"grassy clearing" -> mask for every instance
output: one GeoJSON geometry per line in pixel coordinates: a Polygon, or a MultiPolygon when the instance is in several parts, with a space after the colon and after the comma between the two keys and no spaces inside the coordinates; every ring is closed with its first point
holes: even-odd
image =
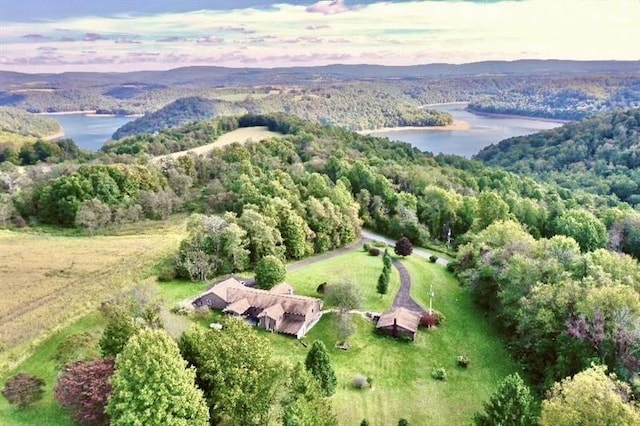
{"type": "Polygon", "coordinates": [[[256,126],[252,127],[240,128],[222,135],[216,141],[212,143],[187,150],[159,156],[153,158],[153,161],[158,162],[166,158],[172,158],[174,159],[185,155],[188,153],[192,153],[198,155],[205,155],[215,148],[219,148],[237,142],[243,144],[252,141],[258,142],[264,140],[276,137],[282,137],[283,134],[271,131],[265,126],[256,126]]]}
{"type": "MultiPolygon", "coordinates": [[[[427,331],[421,329],[416,343],[404,342],[375,334],[373,324],[356,315],[352,317],[357,326],[357,332],[350,340],[350,348],[347,352],[336,348],[335,315],[327,315],[311,330],[305,340],[309,343],[317,339],[323,340],[329,350],[333,365],[337,372],[339,383],[337,393],[332,399],[341,424],[350,425],[357,424],[366,417],[372,425],[393,425],[404,416],[411,424],[448,425],[468,424],[474,412],[478,411],[503,377],[516,370],[500,340],[493,333],[466,293],[445,269],[418,257],[409,257],[404,262],[411,274],[416,299],[428,307],[428,289],[432,282],[436,295],[434,306],[446,316],[445,326],[427,331]],[[358,390],[351,385],[355,373],[373,377],[373,389],[358,390]],[[431,369],[441,366],[447,370],[448,379],[444,382],[431,378],[431,369]],[[463,354],[472,359],[468,369],[457,367],[456,357],[463,354]]],[[[308,350],[298,341],[279,335],[263,332],[272,342],[276,353],[294,362],[303,361],[308,350]]],[[[350,264],[352,269],[364,269],[352,258],[344,264],[350,264]]]]}
{"type": "Polygon", "coordinates": [[[31,353],[34,343],[96,308],[101,301],[142,279],[161,258],[176,250],[184,232],[183,225],[170,224],[160,230],[154,226],[152,233],[115,236],[73,237],[6,231],[0,230],[0,292],[12,296],[3,298],[0,304],[0,346],[4,349],[0,355],[0,371],[9,368],[31,353]]]}
{"type": "Polygon", "coordinates": [[[351,281],[358,286],[364,299],[362,309],[381,312],[389,308],[399,288],[400,283],[398,272],[393,268],[387,296],[380,297],[376,289],[377,281],[383,266],[382,257],[371,256],[363,251],[356,251],[314,264],[296,271],[288,273],[285,280],[293,286],[296,294],[314,297],[323,297],[315,291],[319,284],[325,282],[330,284],[345,280],[351,281]]]}

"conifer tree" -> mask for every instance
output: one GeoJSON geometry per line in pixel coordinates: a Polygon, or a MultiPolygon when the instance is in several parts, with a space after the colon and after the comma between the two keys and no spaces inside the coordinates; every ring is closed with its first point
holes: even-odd
{"type": "Polygon", "coordinates": [[[323,394],[329,396],[335,393],[337,383],[337,379],[334,371],[331,365],[327,350],[323,342],[316,340],[307,355],[305,362],[306,368],[319,383],[323,394]]]}
{"type": "Polygon", "coordinates": [[[529,389],[518,374],[515,373],[506,377],[500,384],[497,390],[491,397],[489,401],[484,403],[484,413],[475,413],[474,420],[475,425],[479,426],[500,425],[531,426],[537,424],[536,408],[534,400],[529,389]]]}
{"type": "Polygon", "coordinates": [[[390,279],[389,277],[390,273],[385,273],[385,272],[384,268],[378,279],[377,287],[377,291],[381,296],[387,294],[390,279]]]}

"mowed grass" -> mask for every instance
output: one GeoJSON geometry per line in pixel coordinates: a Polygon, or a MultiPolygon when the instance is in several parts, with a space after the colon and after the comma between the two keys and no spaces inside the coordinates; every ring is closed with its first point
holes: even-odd
{"type": "MultiPolygon", "coordinates": [[[[440,310],[447,317],[444,326],[430,330],[420,329],[416,342],[401,341],[376,334],[374,324],[355,314],[351,316],[357,327],[357,333],[349,340],[350,350],[344,351],[336,348],[336,319],[334,314],[325,315],[306,337],[305,342],[310,345],[316,339],[322,340],[329,350],[333,366],[338,376],[338,389],[331,401],[342,425],[357,425],[364,417],[373,425],[395,425],[400,418],[406,418],[411,425],[468,425],[474,413],[482,409],[482,403],[490,397],[499,381],[516,369],[506,350],[456,279],[442,267],[417,257],[410,257],[403,261],[412,275],[414,296],[424,307],[428,307],[428,291],[431,283],[435,291],[434,308],[440,310]],[[373,378],[373,389],[358,390],[351,385],[355,374],[362,374],[373,378]],[[448,377],[445,382],[432,379],[431,370],[436,367],[445,367],[448,377]],[[467,370],[457,366],[457,355],[466,355],[472,360],[467,370]]],[[[294,362],[303,362],[308,350],[298,341],[284,336],[261,331],[264,335],[269,337],[277,354],[294,362]]],[[[343,261],[352,270],[364,269],[359,260],[348,254],[343,261]]]]}
{"type": "Polygon", "coordinates": [[[10,405],[4,398],[0,398],[0,425],[31,426],[35,425],[50,426],[65,426],[75,424],[67,413],[55,400],[53,390],[59,373],[52,358],[61,342],[67,337],[74,334],[87,332],[97,337],[101,335],[104,324],[104,320],[98,312],[94,311],[44,341],[33,354],[20,364],[18,368],[0,374],[0,383],[4,384],[9,377],[19,372],[25,372],[37,376],[45,381],[45,393],[42,400],[23,410],[10,405]]]}
{"type": "MultiPolygon", "coordinates": [[[[362,250],[358,250],[310,265],[294,272],[287,273],[285,281],[293,287],[296,294],[313,297],[324,297],[316,292],[318,285],[325,282],[330,285],[343,281],[350,281],[358,287],[363,298],[363,304],[361,309],[370,311],[381,312],[388,309],[391,305],[400,285],[399,275],[396,269],[392,268],[391,278],[387,294],[383,296],[377,293],[377,281],[383,267],[382,256],[371,256],[362,250]]],[[[325,309],[333,307],[330,305],[324,305],[325,309]]]]}
{"type": "Polygon", "coordinates": [[[147,233],[142,231],[135,235],[103,236],[57,236],[44,234],[0,230],[0,292],[5,295],[0,301],[0,346],[3,350],[0,354],[0,371],[4,371],[32,352],[33,342],[68,324],[83,315],[96,309],[101,301],[142,279],[159,260],[176,250],[185,231],[182,221],[178,224],[171,222],[160,228],[156,224],[152,224],[153,232],[147,233]]]}

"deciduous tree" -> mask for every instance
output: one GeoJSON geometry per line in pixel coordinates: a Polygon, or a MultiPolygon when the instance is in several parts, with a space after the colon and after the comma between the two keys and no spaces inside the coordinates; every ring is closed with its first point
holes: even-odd
{"type": "Polygon", "coordinates": [[[2,394],[10,404],[16,405],[22,410],[42,398],[44,394],[44,380],[29,374],[23,373],[18,373],[18,374],[8,379],[2,391],[2,394]]]}
{"type": "Polygon", "coordinates": [[[280,259],[271,255],[265,257],[259,261],[255,269],[256,275],[257,287],[264,289],[271,289],[274,285],[283,281],[286,275],[286,267],[280,259]]]}
{"type": "Polygon", "coordinates": [[[396,242],[394,250],[397,255],[404,256],[402,257],[411,255],[413,248],[411,242],[408,238],[404,237],[402,237],[396,242]]]}
{"type": "Polygon", "coordinates": [[[116,360],[116,370],[111,380],[113,391],[108,403],[106,412],[111,418],[111,424],[115,426],[160,424],[173,425],[208,425],[209,417],[202,393],[194,384],[195,370],[186,367],[186,363],[182,358],[176,344],[164,331],[145,329],[132,337],[116,360]]]}

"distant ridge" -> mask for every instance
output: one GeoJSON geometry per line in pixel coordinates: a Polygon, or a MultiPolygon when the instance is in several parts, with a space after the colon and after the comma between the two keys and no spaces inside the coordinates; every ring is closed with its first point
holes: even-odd
{"type": "Polygon", "coordinates": [[[442,76],[461,76],[494,74],[499,75],[575,73],[614,72],[640,72],[640,61],[582,61],[560,60],[517,60],[515,61],[490,61],[462,64],[453,64],[439,63],[405,66],[363,65],[350,65],[338,64],[322,66],[270,68],[234,68],[211,66],[191,66],[162,71],[141,71],[118,73],[77,72],[33,74],[0,71],[0,85],[5,86],[35,82],[61,84],[72,81],[81,84],[115,84],[134,81],[150,84],[191,84],[198,83],[221,84],[262,84],[291,82],[292,76],[302,81],[307,80],[327,79],[331,80],[352,79],[418,78],[442,76]]]}

